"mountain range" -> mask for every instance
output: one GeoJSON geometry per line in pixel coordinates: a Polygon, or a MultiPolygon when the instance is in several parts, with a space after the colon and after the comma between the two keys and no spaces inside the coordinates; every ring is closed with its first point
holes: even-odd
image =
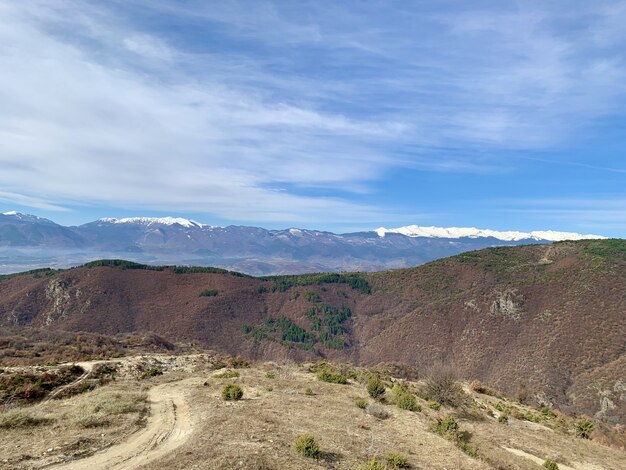
{"type": "Polygon", "coordinates": [[[256,275],[290,274],[310,272],[369,271],[416,266],[440,258],[485,247],[599,238],[603,236],[551,231],[522,232],[510,231],[502,232],[472,228],[452,228],[409,226],[392,229],[382,227],[375,230],[340,234],[322,231],[293,228],[282,230],[269,230],[257,227],[235,226],[218,227],[203,224],[184,218],[164,217],[105,218],[78,226],[66,227],[44,218],[12,211],[0,214],[0,273],[14,272],[46,266],[67,267],[100,258],[122,258],[149,264],[209,265],[256,275]]]}

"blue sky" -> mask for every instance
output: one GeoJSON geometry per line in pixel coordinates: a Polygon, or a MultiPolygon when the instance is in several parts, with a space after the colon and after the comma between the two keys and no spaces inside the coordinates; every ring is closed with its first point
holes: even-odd
{"type": "Polygon", "coordinates": [[[472,226],[502,230],[554,229],[626,237],[626,19],[626,2],[530,1],[335,2],[191,1],[18,1],[0,0],[0,209],[34,213],[65,224],[76,224],[107,216],[186,216],[211,224],[248,224],[274,228],[293,226],[341,231],[407,225],[472,226]]]}

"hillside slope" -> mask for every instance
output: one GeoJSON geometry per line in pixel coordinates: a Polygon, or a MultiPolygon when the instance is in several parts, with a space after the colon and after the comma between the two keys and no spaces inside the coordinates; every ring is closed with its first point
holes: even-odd
{"type": "Polygon", "coordinates": [[[304,276],[275,278],[256,278],[224,272],[187,272],[102,266],[83,267],[65,271],[18,275],[0,281],[0,326],[25,331],[30,328],[96,332],[110,335],[127,332],[152,332],[176,342],[193,342],[227,353],[266,359],[310,359],[320,356],[362,364],[393,362],[408,364],[424,374],[436,361],[456,365],[467,378],[477,378],[510,394],[526,395],[540,402],[553,403],[572,412],[589,413],[611,422],[626,422],[626,240],[599,240],[559,243],[547,246],[528,246],[485,249],[434,262],[418,268],[359,275],[304,276]]]}

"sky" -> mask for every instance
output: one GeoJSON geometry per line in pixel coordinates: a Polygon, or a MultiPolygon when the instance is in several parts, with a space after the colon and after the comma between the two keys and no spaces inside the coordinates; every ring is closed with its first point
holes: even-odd
{"type": "Polygon", "coordinates": [[[242,224],[273,228],[298,227],[343,231],[414,224],[531,231],[550,229],[626,237],[626,27],[626,1],[323,1],[79,1],[0,0],[0,212],[15,210],[50,218],[65,225],[84,223],[102,217],[183,216],[214,225],[242,224]]]}

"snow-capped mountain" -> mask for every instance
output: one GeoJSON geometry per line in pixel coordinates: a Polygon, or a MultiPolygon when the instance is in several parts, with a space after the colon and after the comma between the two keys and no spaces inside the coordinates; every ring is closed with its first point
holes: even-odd
{"type": "Polygon", "coordinates": [[[186,228],[197,227],[202,228],[204,225],[192,220],[183,218],[167,217],[160,218],[144,217],[132,217],[130,218],[123,218],[119,219],[115,218],[102,218],[98,220],[98,222],[116,224],[141,224],[150,226],[151,225],[179,225],[186,228]]]}
{"type": "Polygon", "coordinates": [[[452,227],[446,228],[442,227],[409,225],[402,227],[390,229],[380,227],[374,231],[382,238],[389,233],[396,233],[411,237],[442,238],[454,239],[465,238],[493,238],[504,241],[519,241],[523,240],[548,241],[582,240],[589,239],[605,239],[605,237],[599,235],[583,234],[573,232],[549,231],[534,231],[530,232],[510,231],[498,231],[486,229],[452,227]]]}
{"type": "Polygon", "coordinates": [[[414,225],[392,229],[382,228],[370,231],[340,234],[292,227],[284,230],[269,230],[257,227],[235,226],[219,227],[207,225],[185,218],[170,217],[154,218],[150,217],[106,218],[74,227],[65,227],[43,218],[11,211],[0,215],[0,273],[44,266],[67,266],[98,258],[123,258],[146,263],[209,265],[255,274],[299,273],[317,271],[377,270],[415,266],[439,258],[491,246],[602,238],[601,236],[549,231],[523,232],[503,232],[470,228],[421,227],[414,225]]]}

